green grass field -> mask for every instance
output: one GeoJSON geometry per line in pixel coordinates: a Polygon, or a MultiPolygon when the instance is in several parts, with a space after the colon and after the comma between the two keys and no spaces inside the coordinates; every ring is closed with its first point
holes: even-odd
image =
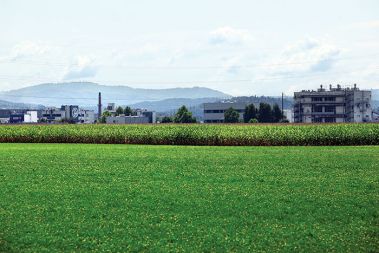
{"type": "Polygon", "coordinates": [[[156,252],[179,251],[195,252],[204,251],[225,251],[248,252],[256,251],[321,252],[329,251],[344,252],[379,252],[379,146],[341,147],[217,147],[63,144],[62,144],[0,144],[0,252],[110,252],[143,251],[156,252]]]}

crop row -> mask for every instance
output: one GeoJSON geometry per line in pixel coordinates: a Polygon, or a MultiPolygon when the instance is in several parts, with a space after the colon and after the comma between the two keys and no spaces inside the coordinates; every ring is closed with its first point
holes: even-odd
{"type": "Polygon", "coordinates": [[[100,125],[8,125],[0,126],[0,142],[50,143],[98,143],[131,144],[174,145],[220,145],[250,146],[289,145],[379,145],[379,124],[354,124],[300,125],[232,125],[181,124],[141,125],[100,125]]]}

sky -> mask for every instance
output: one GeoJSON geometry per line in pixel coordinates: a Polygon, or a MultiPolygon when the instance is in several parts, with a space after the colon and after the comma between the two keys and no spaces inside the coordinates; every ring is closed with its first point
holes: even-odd
{"type": "Polygon", "coordinates": [[[289,0],[285,1],[271,0],[154,0],[109,0],[105,1],[89,0],[0,0],[0,92],[43,83],[58,82],[88,81],[108,85],[125,85],[137,88],[163,88],[200,86],[219,90],[231,95],[263,95],[278,96],[282,93],[291,96],[295,90],[317,89],[320,84],[350,86],[354,84],[366,89],[379,88],[379,0],[314,0],[289,0]]]}

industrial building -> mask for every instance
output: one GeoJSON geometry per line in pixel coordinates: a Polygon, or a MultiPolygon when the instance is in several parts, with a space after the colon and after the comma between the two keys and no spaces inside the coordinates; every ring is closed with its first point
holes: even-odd
{"type": "Polygon", "coordinates": [[[115,103],[108,103],[106,110],[107,111],[111,113],[115,113],[116,111],[116,107],[115,103]]]}
{"type": "Polygon", "coordinates": [[[218,102],[214,103],[205,103],[203,104],[204,108],[204,123],[223,123],[224,121],[224,115],[225,111],[232,107],[235,110],[239,113],[240,117],[240,119],[243,119],[243,115],[245,111],[247,104],[243,103],[222,102],[218,102]]]}
{"type": "Polygon", "coordinates": [[[81,109],[79,110],[78,119],[78,123],[91,124],[95,123],[96,119],[96,116],[94,110],[89,110],[81,109]]]}
{"type": "Polygon", "coordinates": [[[10,123],[14,124],[27,123],[37,123],[38,121],[38,116],[39,114],[40,116],[42,111],[35,110],[21,109],[1,109],[0,112],[0,123],[10,123]]]}
{"type": "Polygon", "coordinates": [[[372,122],[371,91],[367,90],[361,90],[355,85],[351,88],[343,88],[339,85],[333,88],[331,84],[328,91],[322,85],[316,91],[312,90],[302,90],[304,91],[294,93],[294,122],[299,123],[347,122],[372,122]]]}
{"type": "Polygon", "coordinates": [[[38,121],[37,111],[27,111],[24,113],[15,113],[10,115],[9,119],[9,123],[13,124],[30,123],[37,123],[38,121]]]}
{"type": "Polygon", "coordinates": [[[106,117],[106,123],[109,124],[139,124],[156,123],[156,112],[153,111],[141,110],[140,109],[135,111],[136,115],[130,116],[121,115],[115,116],[110,116],[106,117]]]}
{"type": "Polygon", "coordinates": [[[79,108],[79,106],[75,105],[62,105],[61,108],[56,108],[54,107],[43,110],[41,118],[45,121],[49,123],[54,123],[66,120],[70,120],[74,123],[94,123],[95,121],[95,115],[93,110],[84,110],[79,108]]]}

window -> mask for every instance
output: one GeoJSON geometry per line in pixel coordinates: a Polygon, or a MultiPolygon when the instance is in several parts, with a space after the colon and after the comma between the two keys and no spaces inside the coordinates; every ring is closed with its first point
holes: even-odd
{"type": "Polygon", "coordinates": [[[336,118],[325,118],[325,122],[327,123],[331,123],[336,122],[336,118]]]}
{"type": "Polygon", "coordinates": [[[334,112],[335,114],[336,108],[335,106],[334,106],[325,106],[325,112],[334,112]]]}
{"type": "Polygon", "coordinates": [[[336,101],[336,97],[325,97],[325,101],[336,101]]]}
{"type": "Polygon", "coordinates": [[[224,110],[204,110],[205,113],[224,113],[224,110]]]}
{"type": "Polygon", "coordinates": [[[313,112],[322,112],[322,106],[315,106],[313,112]]]}
{"type": "Polygon", "coordinates": [[[312,101],[322,101],[322,97],[312,97],[312,101]]]}

